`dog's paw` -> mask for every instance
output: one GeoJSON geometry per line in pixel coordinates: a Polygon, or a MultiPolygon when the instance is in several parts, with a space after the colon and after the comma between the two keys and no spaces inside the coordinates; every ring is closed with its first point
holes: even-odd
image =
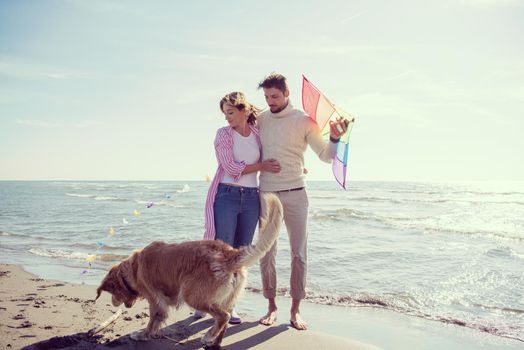
{"type": "Polygon", "coordinates": [[[144,331],[136,331],[130,334],[130,338],[135,341],[146,341],[150,339],[144,331]]]}
{"type": "Polygon", "coordinates": [[[204,349],[207,350],[218,350],[222,349],[220,345],[213,345],[207,346],[208,345],[204,346],[204,349]]]}
{"type": "Polygon", "coordinates": [[[159,339],[163,337],[163,334],[160,332],[159,332],[155,334],[149,334],[148,337],[150,339],[159,339]]]}
{"type": "Polygon", "coordinates": [[[211,329],[206,332],[206,334],[202,337],[201,342],[207,347],[214,346],[215,340],[216,337],[213,336],[211,330],[211,329]]]}

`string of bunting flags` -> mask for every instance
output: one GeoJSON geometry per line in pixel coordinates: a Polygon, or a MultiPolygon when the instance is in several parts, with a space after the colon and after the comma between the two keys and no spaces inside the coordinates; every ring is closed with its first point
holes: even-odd
{"type": "MultiPolygon", "coordinates": [[[[82,275],[91,273],[92,264],[97,260],[99,255],[100,255],[99,251],[106,245],[106,241],[117,234],[116,226],[113,225],[109,227],[107,232],[107,236],[98,240],[96,243],[97,248],[92,254],[88,254],[84,261],[87,263],[86,269],[81,272],[82,275]]],[[[142,213],[139,209],[135,209],[130,213],[135,220],[141,217],[142,213]]],[[[185,184],[183,188],[176,192],[181,193],[189,192],[190,188],[188,184],[185,184]]],[[[151,209],[155,207],[155,201],[150,201],[145,205],[145,209],[151,209]]],[[[125,226],[130,223],[130,219],[123,217],[121,225],[125,226]]],[[[168,193],[165,193],[163,199],[166,200],[170,200],[172,196],[168,193]]]]}

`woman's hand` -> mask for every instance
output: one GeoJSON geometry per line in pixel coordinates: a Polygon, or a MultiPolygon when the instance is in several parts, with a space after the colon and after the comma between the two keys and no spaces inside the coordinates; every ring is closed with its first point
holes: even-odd
{"type": "Polygon", "coordinates": [[[261,162],[261,171],[276,173],[280,172],[280,165],[278,161],[274,159],[269,159],[261,162]]]}

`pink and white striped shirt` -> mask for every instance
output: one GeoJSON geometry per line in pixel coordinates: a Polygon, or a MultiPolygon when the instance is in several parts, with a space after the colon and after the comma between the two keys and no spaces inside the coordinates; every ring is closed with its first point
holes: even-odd
{"type": "MultiPolygon", "coordinates": [[[[217,132],[214,143],[216,156],[218,163],[218,167],[214,177],[209,188],[206,200],[205,209],[205,225],[204,240],[215,240],[214,206],[214,201],[218,190],[218,186],[223,179],[225,174],[226,173],[236,181],[241,177],[246,165],[243,161],[239,162],[234,162],[233,151],[233,135],[234,129],[229,126],[227,126],[217,130],[217,132]]],[[[258,130],[254,125],[249,125],[251,131],[255,136],[261,151],[261,144],[258,130]]]]}

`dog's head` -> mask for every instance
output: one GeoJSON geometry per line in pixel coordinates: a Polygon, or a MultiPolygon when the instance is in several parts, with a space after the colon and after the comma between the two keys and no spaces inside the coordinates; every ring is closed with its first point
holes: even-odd
{"type": "Polygon", "coordinates": [[[121,263],[112,267],[97,289],[97,295],[95,299],[96,301],[98,299],[103,291],[109,292],[112,296],[112,304],[116,307],[120,306],[122,303],[128,308],[132,307],[139,297],[139,293],[131,286],[126,278],[126,270],[129,266],[127,260],[121,263]]]}

